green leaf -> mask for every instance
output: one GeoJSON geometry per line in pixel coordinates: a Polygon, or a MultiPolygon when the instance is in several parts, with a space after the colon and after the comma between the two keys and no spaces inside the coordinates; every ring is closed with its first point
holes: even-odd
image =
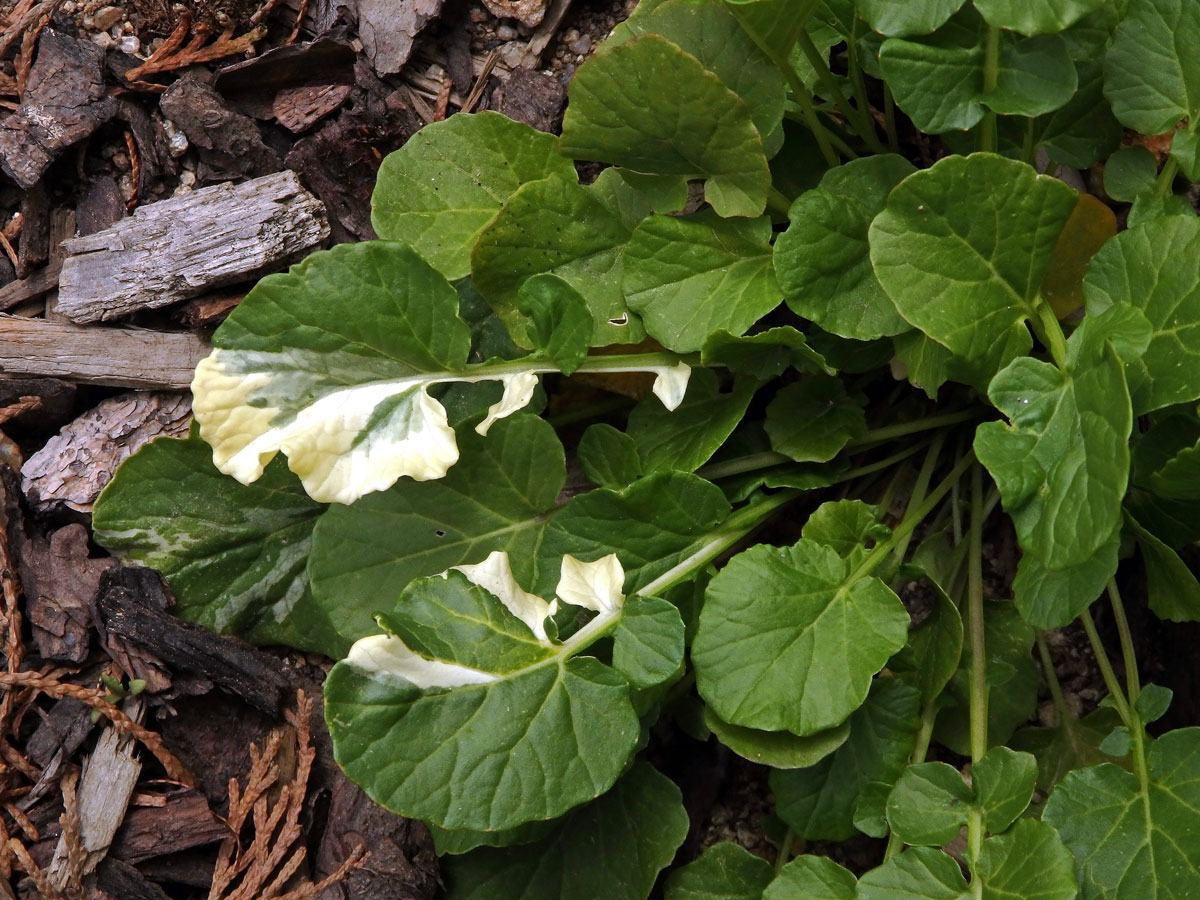
{"type": "Polygon", "coordinates": [[[128,564],[149,566],[163,573],[178,602],[175,613],[221,633],[234,633],[257,643],[284,643],[338,657],[348,648],[313,604],[305,571],[314,525],[324,508],[308,498],[281,460],[269,464],[259,482],[246,486],[224,476],[212,465],[212,451],[194,432],[187,440],[158,438],[125,461],[94,504],[93,523],[97,542],[128,564]]]}
{"type": "Polygon", "coordinates": [[[529,318],[526,334],[533,348],[567,375],[575,371],[586,357],[593,330],[593,320],[585,300],[569,283],[554,275],[540,274],[525,280],[518,289],[517,298],[519,311],[529,318]]]}
{"type": "Polygon", "coordinates": [[[1122,360],[1106,337],[1105,326],[1089,317],[1067,343],[1067,371],[1027,357],[1012,361],[989,385],[989,399],[1010,419],[1011,425],[987,423],[977,429],[974,452],[996,480],[1006,510],[1013,519],[1023,553],[1013,587],[1016,603],[1027,623],[1044,628],[1065,626],[1094,600],[1116,569],[1122,506],[1130,464],[1128,440],[1132,422],[1122,360]]]}
{"type": "Polygon", "coordinates": [[[447,886],[447,900],[542,900],[551,896],[560,900],[643,900],[649,894],[659,871],[668,865],[687,833],[688,821],[678,788],[647,764],[638,762],[607,795],[565,817],[545,840],[518,848],[487,849],[441,861],[447,886]]]}
{"type": "Polygon", "coordinates": [[[674,679],[683,672],[684,640],[684,626],[678,610],[673,604],[660,598],[637,596],[629,599],[625,604],[624,613],[613,634],[612,666],[626,678],[632,687],[639,689],[649,688],[674,679]]]}
{"type": "Polygon", "coordinates": [[[890,536],[890,530],[879,522],[880,512],[879,508],[857,500],[826,501],[812,513],[802,527],[801,537],[831,547],[840,556],[856,566],[866,557],[868,543],[873,544],[890,536]]]}
{"type": "Polygon", "coordinates": [[[1001,746],[992,748],[971,768],[972,782],[976,796],[976,804],[983,814],[985,829],[991,834],[998,834],[1006,830],[1027,808],[1032,798],[1038,773],[1037,760],[1030,754],[1001,746]]]}
{"type": "Polygon", "coordinates": [[[1143,686],[1134,704],[1136,710],[1143,723],[1148,724],[1156,721],[1166,714],[1173,699],[1173,691],[1161,685],[1150,683],[1143,686]]]}
{"type": "Polygon", "coordinates": [[[721,842],[706,848],[698,859],[672,872],[668,878],[664,890],[664,900],[760,900],[763,891],[775,875],[770,864],[738,845],[730,842],[721,842]]]}
{"type": "Polygon", "coordinates": [[[1086,885],[1088,898],[1112,900],[1135,893],[1146,900],[1182,900],[1192,895],[1200,879],[1200,728],[1187,728],[1169,732],[1150,744],[1148,752],[1148,781],[1142,786],[1135,775],[1110,762],[1066,774],[1051,796],[1044,811],[1044,820],[1055,826],[1075,857],[1081,881],[1086,885]]]}
{"type": "Polygon", "coordinates": [[[974,798],[974,792],[957,769],[945,763],[937,762],[926,762],[908,766],[900,775],[888,797],[886,809],[887,820],[894,833],[907,844],[937,846],[947,843],[955,838],[966,823],[974,798]]]}
{"type": "Polygon", "coordinates": [[[789,307],[796,313],[814,321],[824,329],[844,337],[865,340],[901,333],[909,328],[879,284],[869,262],[867,235],[871,220],[884,209],[887,194],[916,168],[902,157],[886,154],[853,161],[826,172],[818,187],[799,196],[789,211],[790,226],[776,241],[774,266],[789,307]]]}
{"type": "Polygon", "coordinates": [[[779,125],[784,111],[785,85],[781,72],[738,23],[737,17],[722,0],[667,0],[644,12],[640,11],[616,29],[603,45],[609,49],[632,38],[652,33],[667,39],[698,60],[706,70],[716,75],[727,88],[739,96],[749,108],[755,127],[764,139],[779,125]]]}
{"type": "Polygon", "coordinates": [[[669,472],[645,477],[622,491],[596,490],[572,498],[549,520],[539,552],[538,590],[549,593],[558,576],[558,560],[566,553],[589,561],[616,552],[625,570],[627,593],[634,593],[708,544],[720,533],[720,526],[729,515],[730,505],[718,487],[692,474],[669,472]]]}
{"type": "Polygon", "coordinates": [[[994,90],[980,94],[980,102],[995,112],[1005,115],[1036,116],[1054,111],[1069,101],[1078,88],[1078,76],[1064,40],[1057,35],[1046,34],[1007,44],[1002,47],[996,86],[994,90]]]}
{"type": "MultiPolygon", "coordinates": [[[[1006,743],[1017,727],[1029,719],[1037,706],[1040,675],[1031,655],[1034,639],[1034,630],[1025,623],[1012,601],[999,600],[985,602],[985,645],[987,654],[988,726],[987,743],[988,747],[1006,743]]],[[[970,754],[969,726],[970,692],[970,648],[968,644],[963,649],[962,663],[947,688],[945,695],[952,702],[941,709],[936,722],[934,739],[962,755],[970,754]]]]}
{"type": "Polygon", "coordinates": [[[916,847],[898,854],[880,866],[864,874],[859,880],[857,900],[951,900],[967,900],[967,885],[957,862],[942,851],[926,847],[916,847]]]}
{"type": "Polygon", "coordinates": [[[465,458],[442,479],[424,482],[401,481],[386,492],[370,495],[349,507],[333,506],[315,529],[309,567],[314,594],[347,644],[377,631],[373,614],[391,607],[398,593],[415,578],[433,575],[458,565],[478,562],[495,550],[507,550],[519,581],[529,586],[534,582],[537,553],[545,528],[545,514],[552,509],[566,478],[564,451],[553,430],[546,422],[527,413],[500,421],[485,440],[466,425],[457,432],[465,458]]]}
{"type": "Polygon", "coordinates": [[[850,716],[850,736],[830,757],[807,769],[771,772],[770,783],[780,817],[800,836],[810,840],[845,840],[855,833],[855,806],[870,784],[883,783],[888,789],[908,761],[919,725],[920,695],[916,688],[898,679],[880,678],[874,682],[867,701],[850,716]]]}
{"type": "Polygon", "coordinates": [[[1109,157],[1104,166],[1104,191],[1114,200],[1132,202],[1136,196],[1151,189],[1157,176],[1157,162],[1154,156],[1146,147],[1140,145],[1119,149],[1109,157]]]}
{"type": "Polygon", "coordinates": [[[823,371],[827,374],[833,374],[833,370],[819,353],[809,346],[803,333],[789,326],[779,326],[748,336],[736,336],[723,331],[716,332],[707,339],[701,350],[701,360],[704,365],[723,367],[737,373],[764,379],[776,376],[791,368],[804,372],[823,371]]]}
{"type": "Polygon", "coordinates": [[[1060,235],[1041,286],[1042,295],[1060,322],[1083,308],[1085,301],[1083,283],[1090,261],[1103,245],[1115,235],[1117,230],[1116,218],[1111,208],[1093,195],[1081,193],[1074,211],[1060,235]]]}
{"type": "Polygon", "coordinates": [[[657,397],[649,395],[641,400],[629,415],[626,431],[639,452],[643,473],[674,470],[693,471],[705,463],[725,441],[741,421],[757,387],[757,381],[739,378],[729,392],[720,392],[716,375],[709,369],[696,369],[693,373],[683,400],[675,410],[668,412],[657,397]]]}
{"type": "Polygon", "coordinates": [[[706,179],[705,197],[720,216],[759,216],[764,210],[771,177],[759,134],[755,128],[749,107],[694,57],[660,36],[646,35],[596,54],[579,68],[571,85],[570,104],[563,123],[562,152],[573,158],[607,161],[640,172],[706,179]],[[674,87],[669,93],[661,89],[668,84],[674,87]]]}
{"type": "Polygon", "coordinates": [[[1200,138],[1194,131],[1180,130],[1173,135],[1170,150],[1170,154],[1189,181],[1200,181],[1200,138]]]}
{"type": "Polygon", "coordinates": [[[682,211],[687,204],[688,196],[688,182],[685,177],[677,176],[645,174],[624,169],[616,169],[622,180],[631,188],[644,196],[654,212],[663,214],[682,211]]]}
{"type": "Polygon", "coordinates": [[[1130,4],[1128,14],[1117,27],[1105,60],[1105,93],[1118,119],[1128,127],[1147,135],[1156,135],[1172,130],[1181,118],[1193,120],[1200,105],[1200,64],[1195,55],[1186,49],[1200,44],[1200,10],[1185,0],[1144,0],[1130,4]],[[1146,60],[1155,60],[1155,65],[1147,66],[1146,60]]]}
{"type": "Polygon", "coordinates": [[[1170,216],[1130,228],[1106,244],[1094,257],[1084,283],[1089,317],[1115,306],[1129,306],[1141,311],[1150,322],[1152,333],[1149,345],[1139,359],[1128,361],[1127,369],[1135,416],[1200,397],[1200,221],[1194,217],[1170,216]]]}
{"type": "MultiPolygon", "coordinates": [[[[1068,102],[1040,120],[1044,123],[1041,132],[1040,145],[1055,162],[1074,168],[1087,169],[1116,149],[1123,135],[1123,128],[1117,120],[1103,95],[1103,70],[1101,57],[1074,57],[1079,86],[1075,94],[1068,102]]],[[[1064,38],[1071,36],[1069,31],[1064,34],[1064,38]]]]}
{"type": "Polygon", "coordinates": [[[324,695],[336,761],[374,800],[401,814],[428,819],[447,829],[497,830],[559,815],[612,787],[633,752],[641,731],[624,676],[593,658],[576,655],[598,636],[622,625],[625,661],[635,660],[645,672],[647,648],[659,652],[672,642],[682,654],[683,622],[675,615],[673,641],[656,614],[624,617],[623,573],[615,555],[590,563],[563,557],[556,601],[596,611],[596,617],[563,644],[548,637],[545,623],[556,605],[523,591],[513,577],[506,554],[498,551],[482,563],[408,584],[391,610],[379,618],[390,633],[360,639],[330,673],[324,695]]]}
{"type": "Polygon", "coordinates": [[[786,455],[799,462],[824,462],[833,458],[851,441],[864,435],[867,431],[865,415],[860,405],[848,395],[841,380],[814,373],[782,389],[768,406],[765,425],[773,450],[786,455]]]}
{"type": "Polygon", "coordinates": [[[1008,742],[1013,749],[1030,753],[1036,758],[1038,765],[1037,789],[1047,794],[1066,773],[1072,770],[1105,761],[1105,756],[1098,748],[1106,735],[1095,727],[1095,713],[1081,720],[1069,715],[1061,717],[1059,724],[1054,727],[1027,727],[1019,729],[1008,742]]]}
{"type": "Polygon", "coordinates": [[[765,731],[730,724],[721,719],[710,709],[705,707],[704,722],[721,743],[745,759],[780,770],[805,768],[817,764],[844,744],[850,733],[849,722],[804,738],[785,731],[765,731]]]}
{"type": "Polygon", "coordinates": [[[606,423],[596,423],[586,428],[577,448],[577,459],[584,473],[592,483],[602,487],[619,490],[632,483],[644,474],[637,445],[627,434],[606,423]]]}
{"type": "Polygon", "coordinates": [[[1129,755],[1132,745],[1132,737],[1128,727],[1122,725],[1114,728],[1099,744],[1099,749],[1107,756],[1115,758],[1123,758],[1129,755]]]}
{"type": "Polygon", "coordinates": [[[615,173],[587,188],[559,177],[528,183],[514,193],[481,233],[472,253],[473,280],[477,288],[499,314],[518,343],[532,344],[520,307],[520,289],[526,280],[543,272],[558,276],[583,297],[593,317],[590,344],[635,343],[645,335],[639,320],[628,311],[621,290],[623,250],[633,232],[633,224],[624,220],[605,192],[620,176],[615,173]]]}
{"type": "Polygon", "coordinates": [[[975,6],[989,24],[995,27],[1015,31],[1027,35],[1051,34],[1065,30],[1084,16],[1094,11],[1104,4],[1104,0],[975,0],[975,6]]]}
{"type": "Polygon", "coordinates": [[[841,723],[865,700],[873,676],[905,641],[909,616],[895,594],[877,578],[863,574],[833,548],[804,537],[789,549],[758,545],[734,557],[709,585],[692,653],[699,693],[722,719],[741,726],[811,735],[841,723]]]}
{"type": "Polygon", "coordinates": [[[924,578],[934,595],[932,607],[926,617],[910,628],[908,643],[897,655],[891,665],[892,670],[903,672],[921,691],[923,705],[930,703],[938,697],[958,669],[963,647],[963,626],[961,614],[942,586],[942,573],[937,572],[933,557],[944,541],[939,535],[926,539],[917,549],[909,566],[901,570],[901,577],[907,579],[915,575],[924,578]]]}
{"type": "Polygon", "coordinates": [[[859,13],[874,30],[884,35],[904,37],[930,34],[943,25],[962,5],[963,0],[922,0],[918,2],[897,3],[892,0],[854,0],[859,13]]]}
{"type": "Polygon", "coordinates": [[[770,218],[725,220],[708,211],[688,216],[650,216],[637,227],[626,250],[622,288],[629,308],[640,316],[648,334],[669,349],[684,352],[698,350],[717,330],[740,334],[782,302],[772,265],[770,218]]]}
{"type": "Polygon", "coordinates": [[[735,15],[745,31],[752,36],[759,45],[765,47],[779,58],[786,59],[816,4],[814,0],[799,3],[792,0],[725,0],[726,4],[735,15]]]}
{"type": "Polygon", "coordinates": [[[981,19],[969,6],[929,36],[919,39],[889,37],[880,47],[879,62],[885,81],[892,89],[896,102],[922,132],[935,133],[972,128],[986,113],[979,96],[983,89],[982,68],[984,54],[980,42],[981,19]]]}
{"type": "Polygon", "coordinates": [[[1060,181],[1038,175],[1030,166],[990,154],[977,153],[967,157],[950,156],[906,179],[889,195],[886,208],[870,227],[871,260],[881,284],[906,320],[968,363],[981,384],[1008,361],[1029,351],[1032,341],[1023,321],[1035,314],[1034,307],[1043,276],[1059,236],[1076,205],[1076,193],[1060,181]]]}
{"type": "Polygon", "coordinates": [[[1200,582],[1175,551],[1143,526],[1127,511],[1125,520],[1137,543],[1145,563],[1147,600],[1150,607],[1159,618],[1177,622],[1200,621],[1200,582]]]}
{"type": "Polygon", "coordinates": [[[802,855],[791,861],[781,869],[775,879],[762,894],[762,900],[856,900],[856,880],[852,873],[828,858],[814,855],[802,855]]]}
{"type": "Polygon", "coordinates": [[[982,897],[986,900],[1073,900],[1078,892],[1073,859],[1056,830],[1047,823],[1023,818],[1008,833],[985,839],[976,866],[976,873],[983,884],[982,897]]]}
{"type": "Polygon", "coordinates": [[[444,829],[436,825],[427,825],[433,839],[435,852],[440,856],[465,854],[480,847],[513,847],[541,840],[554,830],[555,825],[554,821],[538,821],[524,824],[515,828],[501,831],[473,831],[444,829]]]}
{"type": "Polygon", "coordinates": [[[507,198],[523,184],[555,175],[567,179],[575,178],[571,163],[559,154],[555,137],[491,111],[470,115],[455,115],[422,128],[417,137],[384,159],[372,197],[372,224],[380,237],[410,244],[449,280],[470,274],[470,250],[481,231],[507,198]]]}

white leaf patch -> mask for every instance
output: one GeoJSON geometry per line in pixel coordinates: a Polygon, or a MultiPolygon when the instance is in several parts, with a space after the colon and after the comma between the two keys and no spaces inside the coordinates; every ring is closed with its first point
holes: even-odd
{"type": "Polygon", "coordinates": [[[560,566],[560,580],[555,592],[564,602],[592,610],[607,618],[618,614],[625,600],[622,590],[624,574],[621,564],[614,553],[590,563],[581,561],[569,555],[564,555],[560,566]]]}
{"type": "Polygon", "coordinates": [[[348,663],[367,671],[401,678],[422,689],[439,688],[450,688],[496,681],[499,676],[460,665],[427,659],[412,651],[398,636],[381,634],[360,639],[354,643],[346,659],[348,663]]]}
{"type": "Polygon", "coordinates": [[[497,380],[504,384],[504,394],[477,429],[482,434],[498,419],[512,414],[528,403],[537,384],[537,373],[528,371],[471,376],[446,373],[420,374],[332,389],[275,425],[285,411],[269,401],[288,395],[289,372],[283,368],[278,375],[265,370],[238,375],[225,360],[239,354],[218,349],[198,364],[192,385],[193,407],[202,437],[213,447],[214,466],[246,485],[254,482],[277,452],[283,451],[312,500],[349,504],[370,492],[384,490],[404,475],[418,481],[442,478],[458,458],[458,447],[443,406],[428,394],[428,387],[443,382],[497,380]]]}
{"type": "Polygon", "coordinates": [[[456,571],[463,573],[469,581],[483,588],[498,598],[509,611],[526,625],[540,642],[546,645],[550,644],[545,628],[545,620],[557,611],[557,602],[549,602],[522,589],[512,574],[507,551],[493,551],[482,563],[452,567],[456,571]]]}

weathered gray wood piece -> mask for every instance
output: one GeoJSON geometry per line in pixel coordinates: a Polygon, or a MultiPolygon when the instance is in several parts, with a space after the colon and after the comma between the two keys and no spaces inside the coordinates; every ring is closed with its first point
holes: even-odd
{"type": "MultiPolygon", "coordinates": [[[[107,854],[114,837],[124,818],[141,770],[134,739],[109,726],[102,733],[92,754],[84,764],[78,787],[79,838],[87,856],[83,862],[81,874],[85,875],[91,872],[107,854]]],[[[61,836],[47,873],[51,881],[62,890],[73,877],[65,837],[61,836]]],[[[125,712],[136,721],[140,721],[144,703],[138,698],[130,698],[124,705],[125,712]]]]}
{"type": "Polygon", "coordinates": [[[194,334],[136,330],[97,326],[90,327],[0,315],[0,373],[47,376],[77,382],[143,389],[185,389],[189,387],[196,364],[210,352],[210,346],[194,334]]]}
{"type": "Polygon", "coordinates": [[[140,207],[133,215],[102,231],[65,242],[66,257],[59,279],[57,312],[78,323],[115,319],[141,309],[162,307],[235,282],[251,279],[294,261],[325,240],[330,231],[322,202],[304,190],[294,172],[282,171],[236,185],[225,183],[140,207]]]}
{"type": "MultiPolygon", "coordinates": [[[[135,391],[108,398],[64,427],[38,451],[29,456],[22,468],[22,488],[31,505],[40,512],[49,512],[63,506],[89,514],[97,497],[121,463],[145,444],[162,435],[186,437],[191,420],[190,395],[184,393],[135,391]]],[[[93,598],[87,597],[82,604],[89,604],[93,598]]]]}

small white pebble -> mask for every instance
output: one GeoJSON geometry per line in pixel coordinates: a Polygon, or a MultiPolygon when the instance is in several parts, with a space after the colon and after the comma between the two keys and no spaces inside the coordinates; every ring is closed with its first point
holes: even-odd
{"type": "Polygon", "coordinates": [[[185,170],[180,175],[180,183],[181,185],[189,188],[195,185],[196,179],[196,175],[193,171],[185,170]]]}
{"type": "Polygon", "coordinates": [[[118,44],[119,49],[127,54],[134,55],[138,54],[141,48],[140,39],[135,35],[125,35],[119,39],[118,44]]]}
{"type": "Polygon", "coordinates": [[[163,129],[167,137],[168,151],[171,157],[176,158],[180,156],[188,149],[189,143],[185,134],[169,119],[163,119],[162,123],[163,129]]]}
{"type": "Polygon", "coordinates": [[[510,25],[505,24],[498,27],[496,31],[496,37],[500,40],[505,42],[514,40],[518,35],[516,29],[510,25]]]}
{"type": "Polygon", "coordinates": [[[584,34],[574,41],[570,42],[569,49],[574,53],[580,56],[585,56],[592,50],[592,38],[588,35],[584,34]]]}
{"type": "Polygon", "coordinates": [[[114,46],[115,42],[112,36],[106,32],[101,32],[91,36],[92,42],[103,49],[107,50],[114,46]]]}

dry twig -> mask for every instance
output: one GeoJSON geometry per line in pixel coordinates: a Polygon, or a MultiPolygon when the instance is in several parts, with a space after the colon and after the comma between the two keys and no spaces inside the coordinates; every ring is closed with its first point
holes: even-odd
{"type": "Polygon", "coordinates": [[[231,833],[221,845],[208,900],[309,900],[364,862],[368,854],[361,846],[342,863],[338,870],[317,883],[302,880],[287,890],[287,886],[306,858],[300,822],[309,776],[316,753],[312,745],[309,725],[313,702],[300,690],[295,712],[288,712],[289,729],[277,728],[271,733],[263,750],[251,745],[251,768],[243,789],[236,778],[230,780],[228,825],[231,833]],[[282,762],[295,748],[294,771],[290,778],[281,773],[282,762]],[[254,831],[248,847],[240,846],[241,834],[249,825],[254,831]]]}
{"type": "Polygon", "coordinates": [[[266,27],[259,26],[240,36],[234,37],[232,25],[228,28],[209,45],[203,46],[212,32],[201,22],[192,33],[192,15],[186,11],[180,18],[176,27],[160,47],[140,65],[130,69],[125,74],[126,80],[132,82],[140,80],[143,76],[177,69],[196,64],[209,62],[229,56],[244,53],[253,49],[253,45],[266,35],[266,27]]]}
{"type": "MultiPolygon", "coordinates": [[[[108,719],[117,730],[130,735],[142,743],[161,763],[169,776],[184,785],[194,787],[196,783],[194,776],[164,745],[160,735],[135,722],[119,708],[106,701],[103,691],[59,681],[36,672],[24,671],[0,673],[0,688],[33,688],[57,699],[69,698],[85,703],[97,710],[108,719]]],[[[6,693],[6,699],[12,695],[11,690],[6,693]]]]}

